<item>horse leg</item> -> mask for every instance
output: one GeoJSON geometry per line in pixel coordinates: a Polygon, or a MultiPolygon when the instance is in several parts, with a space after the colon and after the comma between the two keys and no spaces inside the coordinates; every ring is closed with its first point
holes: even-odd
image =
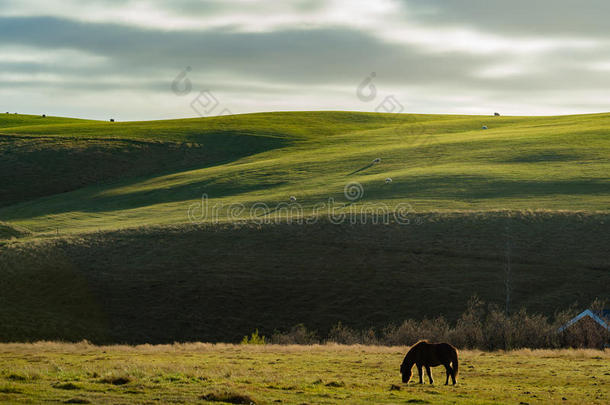
{"type": "Polygon", "coordinates": [[[426,366],[426,370],[429,380],[430,384],[433,384],[433,379],[431,375],[431,371],[429,366],[426,366]]]}
{"type": "Polygon", "coordinates": [[[458,373],[458,366],[459,364],[457,351],[453,351],[455,352],[452,354],[451,365],[451,374],[453,385],[457,384],[456,383],[456,377],[458,373]]]}
{"type": "Polygon", "coordinates": [[[450,375],[453,376],[453,372],[449,364],[444,364],[444,366],[446,369],[446,380],[445,385],[448,385],[450,375]]]}
{"type": "Polygon", "coordinates": [[[417,367],[419,376],[419,384],[423,384],[423,380],[422,365],[418,364],[417,363],[417,367]]]}

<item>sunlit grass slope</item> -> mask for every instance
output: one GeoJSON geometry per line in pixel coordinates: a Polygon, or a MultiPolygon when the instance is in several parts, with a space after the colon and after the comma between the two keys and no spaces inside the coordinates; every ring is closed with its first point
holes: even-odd
{"type": "Polygon", "coordinates": [[[3,131],[9,128],[15,128],[25,126],[40,126],[47,127],[51,125],[60,124],[91,123],[94,121],[80,119],[60,117],[56,117],[37,115],[28,115],[12,113],[8,112],[8,113],[0,113],[0,127],[3,131]]]}
{"type": "Polygon", "coordinates": [[[144,225],[188,222],[187,209],[206,193],[209,205],[221,206],[219,220],[226,219],[229,205],[239,203],[247,207],[238,215],[249,216],[249,208],[259,201],[272,208],[294,195],[307,212],[332,197],[338,204],[347,204],[343,189],[348,182],[359,182],[365,194],[352,206],[384,203],[391,209],[400,203],[408,203],[415,212],[433,211],[517,209],[608,211],[610,207],[610,114],[551,117],[506,117],[388,114],[340,112],[291,112],[250,114],[196,119],[117,123],[75,120],[59,122],[8,115],[1,121],[0,139],[3,167],[0,188],[4,193],[0,219],[39,232],[72,232],[144,225]],[[379,164],[369,165],[376,158],[382,159],[379,164]],[[17,169],[8,174],[8,165],[17,169]]]}

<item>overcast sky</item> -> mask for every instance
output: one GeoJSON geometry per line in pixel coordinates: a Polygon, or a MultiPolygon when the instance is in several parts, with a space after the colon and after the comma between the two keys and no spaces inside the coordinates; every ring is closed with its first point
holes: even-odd
{"type": "Polygon", "coordinates": [[[279,110],[342,110],[444,113],[562,114],[610,111],[610,0],[521,0],[501,1],[479,0],[301,0],[297,1],[209,0],[137,1],[127,0],[0,0],[0,111],[124,120],[154,119],[279,110]]]}

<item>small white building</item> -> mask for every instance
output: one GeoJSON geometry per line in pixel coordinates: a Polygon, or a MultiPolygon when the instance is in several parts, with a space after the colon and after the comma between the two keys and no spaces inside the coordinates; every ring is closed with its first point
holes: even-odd
{"type": "Polygon", "coordinates": [[[558,331],[563,332],[571,326],[579,322],[587,321],[590,322],[592,321],[607,331],[610,331],[610,327],[609,323],[610,319],[610,309],[599,310],[595,310],[587,309],[576,316],[560,327],[558,331]]]}

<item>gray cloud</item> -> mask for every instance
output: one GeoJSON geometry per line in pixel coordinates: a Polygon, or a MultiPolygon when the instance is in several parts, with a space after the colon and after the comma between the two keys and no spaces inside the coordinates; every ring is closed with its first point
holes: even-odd
{"type": "MultiPolygon", "coordinates": [[[[28,45],[45,49],[62,48],[75,49],[108,57],[112,67],[93,67],[81,74],[108,72],[125,74],[174,72],[185,66],[191,66],[199,72],[224,73],[245,77],[288,83],[352,84],[371,71],[376,71],[383,80],[398,84],[445,80],[456,77],[466,77],[472,65],[484,61],[481,56],[450,54],[425,54],[417,47],[385,43],[363,32],[345,28],[309,30],[287,30],[257,33],[246,33],[207,31],[168,31],[128,27],[121,25],[84,23],[61,19],[43,17],[39,18],[0,18],[0,43],[28,45]]],[[[26,67],[22,65],[23,70],[40,70],[40,65],[26,67]]],[[[76,74],[75,69],[68,67],[66,73],[76,74]]]]}
{"type": "Polygon", "coordinates": [[[608,20],[610,13],[610,3],[606,0],[521,0],[501,1],[479,0],[403,0],[407,9],[413,12],[419,21],[435,25],[450,25],[474,27],[488,32],[503,33],[520,36],[544,35],[563,36],[584,36],[609,37],[608,20]]]}
{"type": "MultiPolygon", "coordinates": [[[[326,108],[373,110],[376,103],[363,104],[355,98],[355,88],[366,75],[376,71],[375,83],[383,93],[399,95],[412,111],[424,112],[472,112],[497,102],[515,113],[539,113],[599,111],[607,110],[610,99],[598,95],[610,87],[610,40],[603,20],[610,6],[595,0],[584,5],[566,0],[530,2],[520,0],[506,4],[479,0],[451,1],[429,0],[402,0],[403,10],[391,13],[393,28],[384,32],[385,22],[382,18],[374,25],[349,21],[292,27],[268,25],[259,30],[230,25],[216,25],[175,29],[154,25],[86,21],[76,12],[73,18],[43,15],[0,16],[0,59],[3,46],[22,47],[35,56],[30,60],[0,61],[0,96],[20,106],[41,108],[64,103],[66,116],[75,109],[75,95],[80,95],[79,113],[97,110],[120,92],[121,97],[114,102],[123,107],[129,117],[160,118],[167,114],[174,116],[188,115],[188,105],[171,93],[169,83],[186,65],[193,68],[189,76],[197,89],[209,88],[235,103],[234,112],[326,108]],[[474,30],[477,34],[470,41],[500,40],[500,52],[468,52],[463,43],[456,47],[442,47],[454,38],[441,36],[430,44],[424,33],[454,29],[474,30]],[[516,37],[526,46],[529,40],[553,40],[594,39],[602,41],[594,46],[560,46],[538,52],[502,52],[516,37]],[[76,51],[62,60],[35,59],[36,54],[62,52],[66,50],[76,51]],[[422,42],[407,36],[413,29],[424,29],[422,42]],[[101,56],[88,63],[79,63],[79,54],[101,56]],[[147,117],[144,99],[155,98],[157,105],[149,104],[150,112],[147,117]],[[406,31],[392,29],[403,22],[406,31]],[[560,97],[550,106],[548,97],[560,97]],[[132,106],[142,102],[138,111],[132,106]],[[592,4],[599,7],[592,13],[592,4]]],[[[206,17],[230,14],[235,2],[179,0],[171,3],[151,2],[160,10],[173,16],[206,17]]],[[[301,1],[276,7],[291,13],[325,13],[327,1],[301,1]]],[[[255,16],[274,13],[274,2],[252,2],[235,11],[255,16]]],[[[127,0],[92,2],[118,8],[133,4],[127,0]]]]}

